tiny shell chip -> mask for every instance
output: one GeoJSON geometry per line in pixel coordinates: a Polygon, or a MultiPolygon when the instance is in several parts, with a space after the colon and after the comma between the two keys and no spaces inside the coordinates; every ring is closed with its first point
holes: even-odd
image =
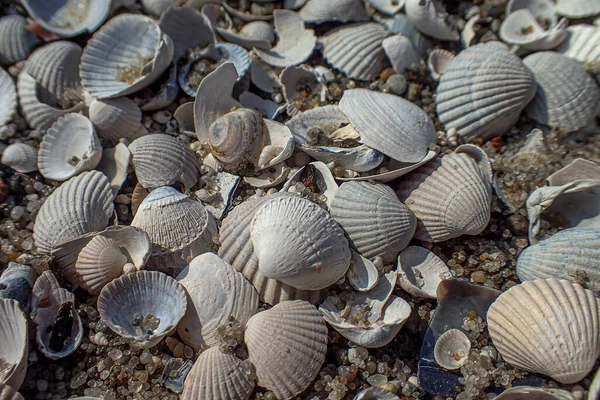
{"type": "Polygon", "coordinates": [[[258,313],[249,320],[246,326],[245,341],[248,348],[249,360],[255,366],[259,385],[273,391],[278,399],[290,399],[304,391],[316,377],[325,359],[325,354],[327,350],[327,328],[318,310],[307,302],[297,300],[280,303],[269,310],[258,313]]]}
{"type": "Polygon", "coordinates": [[[35,148],[29,145],[21,143],[15,143],[8,146],[2,153],[1,163],[21,173],[28,173],[36,171],[38,168],[37,164],[38,150],[35,148]]]}
{"type": "Polygon", "coordinates": [[[368,16],[360,0],[332,0],[328,1],[316,0],[309,0],[302,8],[299,13],[306,23],[311,23],[318,24],[337,21],[337,22],[360,21],[368,20],[368,16]]]}
{"type": "Polygon", "coordinates": [[[22,15],[15,14],[5,16],[0,19],[0,64],[5,65],[11,65],[19,61],[26,59],[30,51],[39,41],[37,37],[26,29],[26,20],[22,15]]]}
{"type": "Polygon", "coordinates": [[[25,377],[27,369],[28,339],[28,333],[27,320],[17,301],[10,299],[0,299],[0,359],[2,362],[2,368],[0,371],[0,384],[6,384],[15,389],[19,389],[25,377]]]}
{"type": "Polygon", "coordinates": [[[458,369],[467,361],[470,349],[471,349],[471,342],[465,333],[457,329],[450,329],[441,335],[436,341],[434,349],[434,356],[437,363],[446,370],[454,370],[458,369]]]}
{"type": "Polygon", "coordinates": [[[558,47],[557,51],[561,53],[566,57],[580,63],[584,69],[593,74],[600,74],[600,27],[592,25],[586,25],[582,24],[568,27],[568,35],[566,40],[558,47]]]}
{"type": "Polygon", "coordinates": [[[437,299],[437,289],[442,280],[451,277],[450,271],[444,262],[432,252],[424,248],[416,246],[410,246],[400,253],[398,257],[398,261],[399,283],[404,290],[413,296],[437,299]]]}
{"type": "Polygon", "coordinates": [[[12,77],[3,69],[0,68],[0,92],[2,95],[0,98],[0,127],[1,127],[10,122],[13,118],[16,112],[18,103],[16,87],[12,77]]]}

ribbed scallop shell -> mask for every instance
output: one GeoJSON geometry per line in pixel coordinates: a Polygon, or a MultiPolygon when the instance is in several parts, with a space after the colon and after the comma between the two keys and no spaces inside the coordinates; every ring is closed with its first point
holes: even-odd
{"type": "Polygon", "coordinates": [[[72,178],[60,186],[46,199],[36,217],[33,236],[37,250],[45,255],[58,243],[79,237],[87,233],[102,230],[107,226],[114,213],[113,198],[109,181],[100,171],[89,171],[72,178]]]}
{"type": "Polygon", "coordinates": [[[220,351],[219,347],[212,347],[201,353],[186,378],[182,395],[187,400],[224,399],[231,400],[245,400],[249,399],[255,385],[254,381],[249,377],[249,371],[244,367],[244,362],[235,356],[229,353],[224,353],[220,351]]]}
{"type": "Polygon", "coordinates": [[[398,263],[399,283],[403,290],[416,297],[421,297],[437,299],[437,289],[442,280],[451,277],[450,271],[444,262],[432,252],[422,247],[414,246],[410,246],[400,253],[398,257],[398,263]]]}
{"type": "Polygon", "coordinates": [[[316,376],[324,360],[327,347],[327,328],[319,312],[315,307],[304,301],[290,301],[278,304],[269,310],[258,313],[249,320],[246,326],[245,341],[248,348],[249,360],[254,364],[258,378],[258,384],[274,392],[278,399],[290,399],[299,394],[306,389],[316,376]]]}
{"type": "Polygon", "coordinates": [[[108,283],[121,275],[123,271],[123,267],[127,262],[127,258],[121,251],[118,244],[113,239],[99,235],[95,237],[83,248],[79,254],[75,267],[76,272],[79,279],[76,283],[80,285],[92,295],[98,295],[103,287],[108,283]]]}
{"type": "Polygon", "coordinates": [[[319,24],[329,22],[333,22],[364,21],[369,19],[367,13],[360,0],[331,0],[326,2],[319,0],[310,0],[300,9],[299,13],[305,22],[310,23],[319,24]]]}
{"type": "Polygon", "coordinates": [[[16,112],[18,103],[17,92],[15,84],[12,77],[4,70],[0,68],[0,92],[2,95],[0,98],[0,127],[10,122],[13,118],[16,112]]]}
{"type": "Polygon", "coordinates": [[[85,2],[66,0],[23,0],[22,3],[27,10],[31,17],[45,29],[58,35],[64,37],[72,37],[87,32],[94,32],[107,18],[111,9],[111,5],[109,1],[93,1],[85,2]]]}
{"type": "Polygon", "coordinates": [[[21,395],[14,389],[10,386],[0,383],[0,400],[24,400],[24,397],[21,395]]]}
{"type": "Polygon", "coordinates": [[[535,95],[536,85],[533,74],[526,68],[520,58],[510,52],[506,46],[497,42],[489,42],[472,46],[458,54],[450,63],[440,79],[436,99],[436,110],[439,118],[447,130],[455,128],[467,141],[479,136],[484,140],[505,132],[516,123],[522,111],[535,95]]]}
{"type": "MultiPolygon", "coordinates": [[[[493,399],[496,400],[576,400],[576,398],[570,391],[561,389],[525,386],[515,386],[504,391],[498,396],[493,399]]],[[[588,397],[587,400],[593,400],[597,397],[588,397]]]]}
{"type": "Polygon", "coordinates": [[[564,56],[581,64],[588,72],[596,74],[600,73],[600,28],[593,25],[585,25],[575,25],[568,28],[568,35],[566,39],[556,50],[564,56]]]}
{"type": "Polygon", "coordinates": [[[348,78],[363,80],[374,80],[389,63],[382,46],[383,40],[390,35],[384,27],[376,23],[360,23],[340,27],[328,33],[320,39],[323,49],[323,56],[332,67],[346,74],[348,78]]]}
{"type": "Polygon", "coordinates": [[[8,299],[0,299],[0,358],[3,364],[0,370],[0,383],[9,385],[16,390],[20,388],[26,374],[27,366],[28,344],[28,332],[27,319],[16,300],[8,299]],[[7,368],[5,363],[11,366],[7,368]]]}
{"type": "Polygon", "coordinates": [[[384,263],[390,263],[397,257],[399,252],[407,246],[414,234],[416,227],[416,218],[412,211],[405,205],[401,203],[395,193],[389,186],[382,184],[373,184],[366,182],[346,182],[341,185],[334,198],[330,210],[331,215],[340,225],[348,235],[352,244],[362,256],[371,259],[378,256],[382,258],[384,263]]]}
{"type": "Polygon", "coordinates": [[[34,35],[26,30],[26,20],[22,15],[15,14],[5,16],[0,19],[0,64],[7,65],[11,65],[19,61],[26,59],[30,51],[40,40],[34,35]]]}
{"type": "Polygon", "coordinates": [[[600,89],[592,77],[577,63],[555,52],[538,52],[525,57],[523,62],[534,74],[538,87],[536,95],[526,109],[527,115],[539,123],[571,132],[586,126],[597,114],[600,101],[600,89]]]}
{"type": "Polygon", "coordinates": [[[172,40],[163,33],[155,21],[145,16],[130,14],[121,14],[108,21],[88,42],[81,57],[80,72],[82,83],[87,92],[98,98],[111,98],[130,94],[146,87],[156,80],[169,66],[173,57],[174,47],[172,40]]]}
{"type": "Polygon", "coordinates": [[[174,332],[178,323],[185,313],[187,303],[185,291],[182,286],[178,284],[176,280],[162,273],[154,271],[138,271],[120,277],[107,284],[102,290],[98,299],[98,310],[101,317],[114,332],[128,339],[132,339],[140,348],[149,348],[155,346],[165,337],[174,332]],[[160,320],[159,326],[149,335],[146,331],[138,335],[132,323],[135,314],[140,314],[144,319],[149,313],[160,320]]]}
{"type": "Polygon", "coordinates": [[[538,279],[515,286],[500,295],[487,311],[487,319],[489,332],[495,346],[506,362],[520,369],[545,375],[564,384],[574,383],[582,379],[591,371],[600,352],[600,300],[594,297],[593,293],[579,285],[564,280],[548,279],[538,279]]]}
{"type": "Polygon", "coordinates": [[[451,61],[455,58],[454,54],[447,50],[443,49],[434,49],[430,54],[427,61],[427,65],[433,79],[437,81],[444,74],[448,67],[451,61]]]}
{"type": "Polygon", "coordinates": [[[600,14],[600,3],[595,0],[558,0],[555,9],[557,14],[565,16],[573,19],[586,17],[590,17],[595,15],[600,14]]]}
{"type": "Polygon", "coordinates": [[[190,188],[196,184],[199,174],[198,163],[194,155],[186,145],[172,136],[164,134],[149,134],[136,139],[128,146],[132,156],[132,163],[135,169],[137,178],[141,185],[147,189],[180,183],[186,188],[190,188]]]}
{"type": "Polygon", "coordinates": [[[110,143],[115,143],[122,138],[129,140],[133,140],[146,133],[146,129],[141,125],[142,113],[139,107],[130,99],[126,97],[120,97],[114,99],[94,100],[90,103],[88,113],[90,121],[96,126],[98,135],[110,143]]]}
{"type": "Polygon", "coordinates": [[[203,48],[208,45],[216,42],[215,34],[207,17],[192,7],[186,6],[184,7],[170,7],[160,16],[159,25],[162,31],[172,39],[175,47],[173,61],[177,61],[191,49],[199,47],[203,48]]]}
{"type": "Polygon", "coordinates": [[[437,363],[443,368],[447,370],[454,370],[458,369],[467,361],[471,347],[471,341],[465,333],[458,329],[450,329],[442,334],[436,341],[434,349],[434,356],[437,363]]]}
{"type": "Polygon", "coordinates": [[[29,145],[21,143],[15,143],[8,146],[2,153],[1,163],[21,173],[28,173],[36,171],[38,169],[37,164],[37,160],[38,150],[35,148],[29,145]]]}

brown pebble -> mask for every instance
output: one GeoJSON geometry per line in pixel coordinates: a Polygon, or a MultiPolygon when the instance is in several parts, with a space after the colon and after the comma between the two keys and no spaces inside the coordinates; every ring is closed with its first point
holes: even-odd
{"type": "Polygon", "coordinates": [[[389,77],[395,73],[395,72],[392,67],[388,67],[381,72],[380,77],[381,81],[386,82],[389,77]]]}
{"type": "Polygon", "coordinates": [[[509,230],[515,235],[520,236],[518,235],[523,235],[527,234],[528,230],[528,222],[526,218],[522,215],[518,214],[515,214],[508,217],[507,221],[509,230]]]}
{"type": "Polygon", "coordinates": [[[482,271],[476,271],[470,275],[473,282],[481,283],[485,282],[486,278],[486,276],[484,272],[482,271]]]}
{"type": "Polygon", "coordinates": [[[7,185],[3,179],[0,179],[0,202],[3,202],[9,194],[10,192],[10,187],[8,184],[7,185]]]}

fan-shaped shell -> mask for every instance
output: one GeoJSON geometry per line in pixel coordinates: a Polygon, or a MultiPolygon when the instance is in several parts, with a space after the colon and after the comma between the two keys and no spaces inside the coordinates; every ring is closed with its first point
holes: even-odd
{"type": "Polygon", "coordinates": [[[437,289],[442,280],[451,277],[450,271],[444,262],[432,252],[422,247],[414,246],[410,246],[400,253],[398,257],[398,262],[399,282],[401,287],[412,296],[437,299],[437,289]]]}
{"type": "Polygon", "coordinates": [[[159,25],[162,31],[172,39],[175,47],[173,60],[177,61],[191,49],[199,47],[204,48],[209,44],[216,43],[215,34],[207,17],[192,7],[187,6],[183,7],[171,7],[162,14],[159,21],[159,25]]]}
{"type": "Polygon", "coordinates": [[[557,14],[562,15],[566,17],[573,18],[579,18],[590,17],[595,15],[600,14],[600,5],[597,1],[593,0],[558,0],[555,9],[557,14]]]}
{"type": "Polygon", "coordinates": [[[72,37],[87,32],[94,32],[107,18],[111,9],[111,5],[109,1],[90,2],[86,3],[73,2],[68,0],[23,0],[22,3],[27,10],[31,17],[35,19],[43,28],[60,36],[65,37],[72,37]]]}
{"type": "Polygon", "coordinates": [[[440,40],[447,40],[458,41],[460,37],[456,29],[446,22],[447,15],[444,10],[439,8],[444,6],[440,3],[436,4],[433,0],[406,0],[405,9],[406,16],[415,27],[424,34],[440,40]]]}
{"type": "Polygon", "coordinates": [[[304,301],[288,301],[277,305],[269,310],[258,313],[249,320],[246,326],[245,341],[248,348],[249,360],[255,366],[259,385],[273,391],[278,399],[290,399],[299,394],[306,389],[316,376],[324,360],[327,347],[327,328],[321,316],[315,307],[304,301]]]}
{"type": "Polygon", "coordinates": [[[35,148],[29,145],[21,143],[15,143],[8,146],[2,153],[1,163],[21,173],[28,173],[37,171],[37,160],[38,150],[35,148]]]}
{"type": "Polygon", "coordinates": [[[0,93],[2,93],[0,100],[0,127],[10,122],[13,118],[17,109],[17,92],[15,84],[12,77],[4,70],[0,68],[0,93]]]}
{"type": "Polygon", "coordinates": [[[594,297],[593,293],[579,285],[564,280],[548,279],[531,280],[513,287],[500,295],[490,307],[487,313],[488,329],[494,344],[506,362],[520,369],[545,375],[565,384],[574,383],[584,378],[591,370],[600,352],[600,300],[594,297]]]}
{"type": "Polygon", "coordinates": [[[436,49],[431,52],[427,61],[428,68],[430,71],[432,78],[437,81],[447,69],[451,61],[455,58],[454,54],[444,49],[436,49]]]}
{"type": "Polygon", "coordinates": [[[108,283],[122,274],[124,265],[127,263],[127,257],[122,253],[118,244],[115,240],[101,235],[97,235],[80,251],[75,267],[76,273],[80,279],[76,282],[93,295],[98,295],[103,287],[108,283]]]}
{"type": "Polygon", "coordinates": [[[0,358],[2,361],[0,372],[0,383],[10,385],[15,391],[19,389],[25,377],[27,368],[28,342],[28,334],[27,319],[16,300],[8,299],[0,299],[0,358]]]}
{"type": "Polygon", "coordinates": [[[567,29],[568,33],[566,40],[562,42],[557,51],[561,53],[566,57],[580,63],[588,72],[596,74],[600,73],[600,28],[593,25],[582,25],[571,26],[567,29]]]}
{"type": "MultiPolygon", "coordinates": [[[[576,398],[570,391],[566,390],[551,388],[524,386],[516,386],[503,391],[500,395],[494,398],[496,400],[576,400],[576,398]]],[[[595,399],[592,397],[588,397],[588,400],[595,399]]]]}
{"type": "Polygon", "coordinates": [[[368,20],[368,15],[360,0],[333,0],[325,2],[318,0],[310,0],[300,9],[299,13],[305,22],[317,24],[336,21],[340,22],[357,21],[363,21],[368,20]]]}
{"type": "Polygon", "coordinates": [[[11,65],[19,61],[26,59],[30,51],[39,41],[37,37],[26,29],[26,20],[22,15],[15,14],[5,16],[0,19],[0,64],[7,65],[11,65]]]}
{"type": "Polygon", "coordinates": [[[447,370],[454,370],[458,369],[467,361],[471,347],[471,341],[464,332],[458,329],[450,329],[442,334],[436,341],[434,349],[434,356],[437,363],[443,368],[447,370]]]}
{"type": "Polygon", "coordinates": [[[119,139],[123,138],[129,140],[133,140],[148,133],[141,123],[142,117],[142,113],[139,107],[130,99],[126,97],[113,98],[115,99],[94,100],[90,103],[88,112],[89,118],[96,128],[99,136],[112,144],[116,143],[119,139]]]}
{"type": "Polygon", "coordinates": [[[436,110],[439,118],[447,130],[454,128],[468,141],[478,136],[485,140],[506,131],[516,123],[522,111],[535,95],[536,85],[534,76],[524,65],[520,58],[509,51],[506,46],[497,42],[490,42],[472,46],[458,54],[449,64],[446,71],[440,79],[436,99],[436,110]]]}

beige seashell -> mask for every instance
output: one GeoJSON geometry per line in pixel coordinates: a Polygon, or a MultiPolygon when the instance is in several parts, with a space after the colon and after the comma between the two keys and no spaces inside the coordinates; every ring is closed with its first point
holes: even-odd
{"type": "Polygon", "coordinates": [[[127,172],[131,158],[131,154],[127,147],[124,143],[118,143],[114,148],[104,148],[101,159],[96,168],[99,171],[105,174],[109,180],[113,193],[113,197],[116,197],[122,185],[125,181],[127,177],[127,172]]]}
{"type": "Polygon", "coordinates": [[[16,87],[12,77],[4,70],[0,68],[0,93],[2,93],[2,97],[0,97],[0,127],[3,126],[12,121],[17,110],[18,100],[16,87]]]}
{"type": "Polygon", "coordinates": [[[569,391],[560,389],[524,386],[517,386],[505,390],[498,396],[493,399],[496,400],[576,400],[576,397],[569,391]]]}
{"type": "Polygon", "coordinates": [[[458,329],[450,329],[439,336],[435,344],[434,353],[435,361],[443,368],[447,370],[454,370],[458,369],[467,361],[471,347],[471,342],[465,333],[458,329]]]}
{"type": "MultiPolygon", "coordinates": [[[[352,400],[400,400],[400,398],[393,393],[385,389],[378,387],[373,386],[363,390],[358,393],[352,400]]],[[[369,0],[372,2],[375,0],[369,0]]]]}
{"type": "Polygon", "coordinates": [[[304,391],[317,375],[325,358],[327,347],[327,328],[321,316],[315,307],[304,301],[288,301],[277,305],[269,310],[258,313],[249,320],[246,326],[245,341],[248,348],[249,360],[255,366],[259,385],[270,390],[280,399],[290,399],[304,391]]]}
{"type": "Polygon", "coordinates": [[[0,17],[0,64],[7,66],[26,59],[31,49],[39,43],[39,39],[33,34],[26,29],[26,20],[23,16],[16,14],[0,17]]]}
{"type": "Polygon", "coordinates": [[[8,146],[2,153],[1,163],[20,173],[28,173],[37,171],[37,158],[38,150],[35,148],[29,145],[21,143],[15,143],[8,146]]]}
{"type": "Polygon", "coordinates": [[[326,2],[318,0],[309,0],[298,12],[306,23],[315,24],[320,24],[328,22],[333,22],[364,21],[369,19],[367,13],[360,0],[333,0],[326,2]]]}
{"type": "Polygon", "coordinates": [[[585,70],[593,74],[600,74],[600,27],[592,25],[582,25],[571,26],[567,29],[568,33],[566,40],[562,42],[557,51],[561,53],[566,57],[580,63],[585,70]]]}
{"type": "Polygon", "coordinates": [[[509,14],[502,23],[499,34],[503,41],[530,50],[549,50],[558,46],[567,36],[568,21],[564,18],[547,30],[540,25],[533,14],[529,9],[519,9],[509,14]]]}
{"type": "Polygon", "coordinates": [[[555,4],[556,13],[563,16],[574,19],[594,16],[600,13],[600,5],[597,1],[593,0],[558,0],[556,6],[555,4]]]}
{"type": "Polygon", "coordinates": [[[10,386],[0,383],[0,400],[24,400],[24,397],[21,395],[14,389],[10,386]]]}
{"type": "Polygon", "coordinates": [[[447,16],[443,7],[442,3],[437,3],[432,0],[406,0],[405,7],[405,12],[408,19],[416,28],[424,34],[440,40],[457,41],[461,38],[455,28],[448,24],[445,20],[447,16]]]}
{"type": "Polygon", "coordinates": [[[94,100],[90,103],[88,112],[89,118],[96,128],[99,137],[105,140],[111,144],[115,144],[120,139],[126,139],[131,141],[147,133],[146,128],[141,124],[142,117],[142,113],[140,109],[133,101],[126,97],[119,97],[114,99],[94,100]]]}
{"type": "Polygon", "coordinates": [[[449,65],[455,57],[453,53],[443,49],[434,49],[430,54],[427,63],[428,68],[430,71],[431,75],[434,80],[438,81],[447,69],[449,65]]]}
{"type": "Polygon", "coordinates": [[[443,261],[432,252],[424,248],[416,246],[410,246],[400,253],[398,257],[398,263],[399,281],[401,288],[413,296],[437,299],[437,289],[442,280],[450,278],[452,276],[449,269],[443,261]]]}
{"type": "Polygon", "coordinates": [[[199,47],[203,48],[210,44],[216,43],[215,34],[208,18],[197,10],[188,6],[183,7],[172,7],[168,9],[160,16],[159,23],[160,29],[171,38],[174,44],[174,51],[173,60],[177,61],[191,49],[199,47]]]}
{"type": "Polygon", "coordinates": [[[0,299],[0,373],[0,384],[5,384],[17,390],[21,387],[27,371],[28,341],[28,332],[27,319],[16,300],[8,299],[0,299]]]}
{"type": "Polygon", "coordinates": [[[494,344],[506,362],[520,369],[545,375],[564,384],[574,383],[584,378],[591,370],[600,352],[600,300],[594,297],[592,292],[568,281],[551,279],[540,279],[522,283],[502,293],[490,307],[487,313],[488,328],[494,344]]]}
{"type": "Polygon", "coordinates": [[[382,44],[384,51],[390,62],[395,72],[402,73],[408,68],[415,67],[419,64],[420,58],[410,40],[405,36],[401,34],[397,34],[383,40],[382,44]]]}
{"type": "Polygon", "coordinates": [[[102,288],[108,283],[122,274],[124,265],[127,263],[127,257],[122,253],[118,244],[115,240],[101,235],[97,235],[80,251],[75,267],[76,273],[79,279],[74,283],[78,284],[88,291],[91,295],[99,295],[102,288]]]}

